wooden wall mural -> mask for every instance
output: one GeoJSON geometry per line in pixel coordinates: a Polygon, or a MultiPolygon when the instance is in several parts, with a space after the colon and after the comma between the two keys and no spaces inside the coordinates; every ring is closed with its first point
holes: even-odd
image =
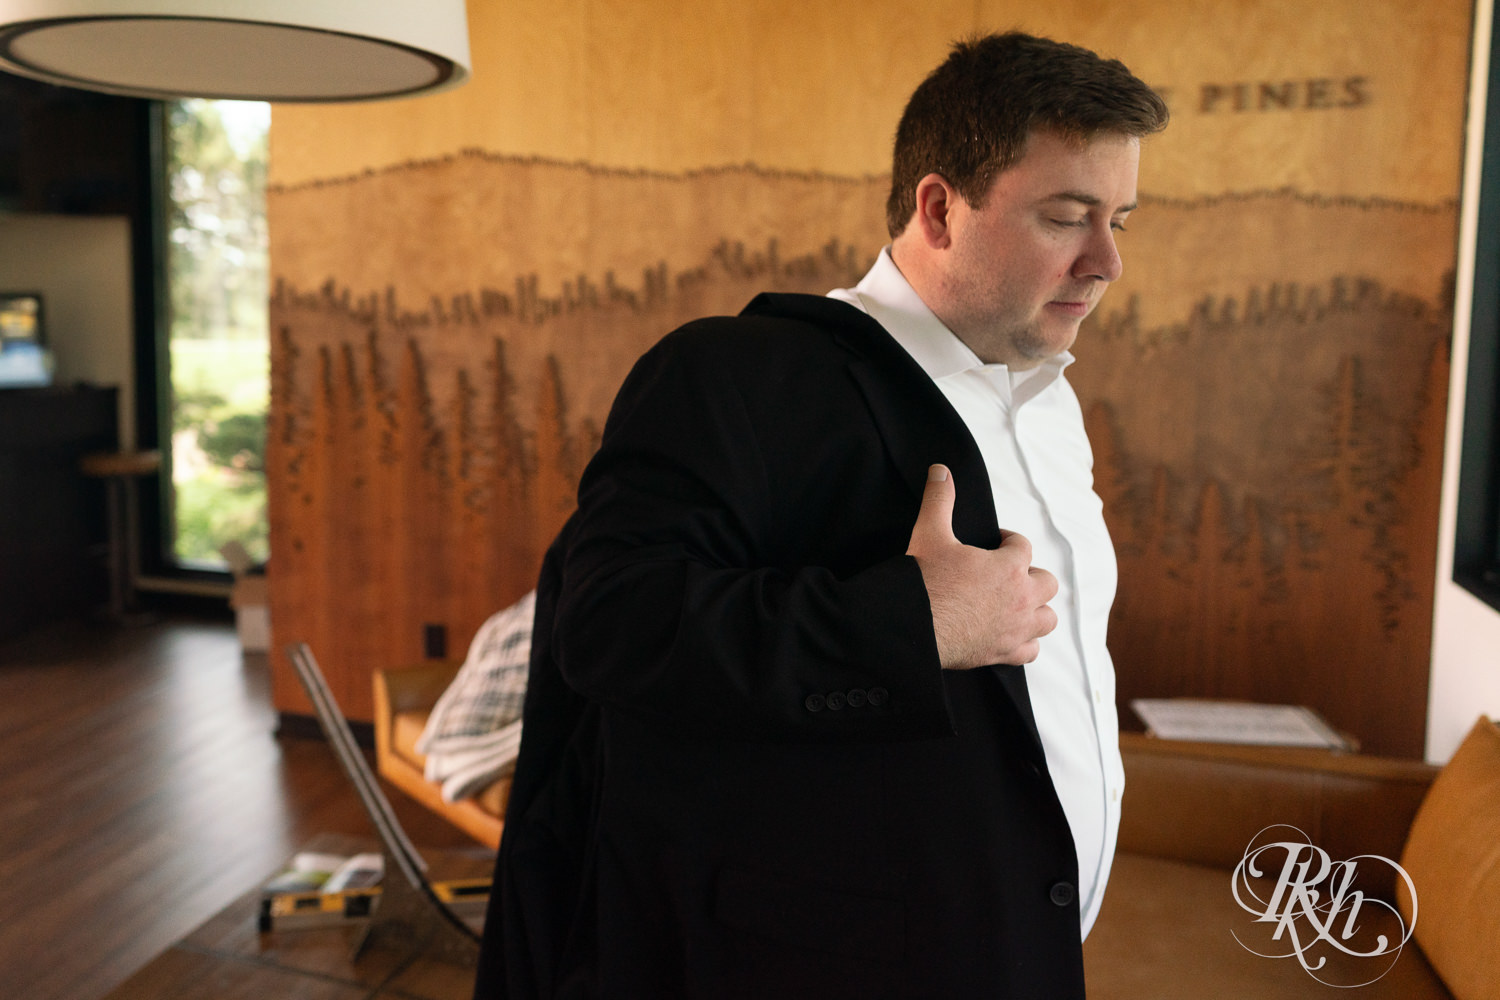
{"type": "MultiPolygon", "coordinates": [[[[308,232],[325,232],[350,214],[403,202],[419,220],[427,202],[468,196],[477,217],[503,217],[525,232],[550,212],[515,192],[545,188],[551,201],[612,206],[610,226],[632,234],[663,225],[654,205],[677,205],[673,227],[699,235],[698,265],[676,269],[648,259],[631,275],[577,275],[552,296],[541,294],[535,274],[519,274],[506,286],[465,289],[445,299],[407,304],[392,290],[358,296],[335,281],[307,290],[279,281],[272,298],[273,393],[267,464],[277,470],[271,498],[277,634],[311,642],[329,662],[388,666],[422,659],[424,626],[443,625],[458,657],[483,619],[532,589],[544,550],[573,508],[578,477],[595,448],[614,392],[636,358],[668,330],[698,316],[737,312],[761,289],[818,292],[856,282],[866,268],[883,228],[884,181],[782,175],[746,168],[679,176],[610,170],[468,153],[450,160],[404,166],[337,184],[272,192],[273,212],[302,219],[308,232]],[[795,206],[806,231],[787,225],[779,237],[758,238],[743,220],[769,206],[795,206]],[[754,245],[732,237],[749,231],[754,245]]],[[[341,671],[330,682],[353,719],[370,717],[369,670],[341,671]]],[[[299,705],[300,692],[282,684],[277,705],[299,705]]]]}
{"type": "MultiPolygon", "coordinates": [[[[1274,74],[1160,64],[1177,129],[1145,147],[1139,209],[1122,240],[1126,274],[1083,328],[1072,370],[1096,450],[1096,479],[1120,556],[1122,587],[1110,628],[1124,722],[1130,697],[1197,695],[1309,704],[1378,753],[1422,754],[1455,244],[1463,64],[1444,65],[1420,98],[1390,65],[1331,67],[1309,41],[1308,72],[1274,74]],[[1316,143],[1323,127],[1403,145],[1435,115],[1447,117],[1454,137],[1437,152],[1336,163],[1316,143]],[[1302,144],[1266,142],[1256,165],[1205,141],[1236,114],[1255,135],[1278,135],[1266,119],[1298,123],[1302,144]]],[[[759,290],[822,292],[857,281],[883,243],[884,163],[863,173],[730,165],[706,148],[701,169],[625,166],[461,146],[456,152],[327,176],[288,167],[272,189],[271,603],[275,643],[312,641],[349,716],[370,718],[370,670],[422,659],[424,625],[445,627],[451,656],[460,656],[479,622],[532,587],[543,550],[572,507],[577,477],[594,449],[614,391],[637,355],[674,326],[699,315],[736,312],[759,290]]],[[[306,151],[321,128],[368,128],[374,117],[278,108],[273,120],[273,182],[277,147],[306,151]]],[[[1450,0],[1416,47],[1462,53],[1460,4],[1450,0]]],[[[307,711],[294,679],[276,658],[274,699],[282,711],[307,711]]],[[[888,133],[910,84],[903,81],[882,125],[888,133]]],[[[941,49],[909,57],[918,75],[941,57],[941,49]]],[[[1030,27],[1075,38],[1064,24],[1030,27]]],[[[948,39],[974,27],[955,17],[948,39]]]]}
{"type": "MultiPolygon", "coordinates": [[[[1288,271],[1282,281],[1245,287],[1238,295],[1201,298],[1176,321],[1148,327],[1127,302],[1079,335],[1079,362],[1070,370],[1095,450],[1095,477],[1118,553],[1122,580],[1110,627],[1123,715],[1130,698],[1192,695],[1311,705],[1374,752],[1420,757],[1423,745],[1437,520],[1448,377],[1452,274],[1433,269],[1425,296],[1390,286],[1377,268],[1360,268],[1346,257],[1288,271]]],[[[1243,220],[1264,215],[1371,240],[1380,255],[1408,255],[1398,268],[1443,260],[1457,233],[1454,207],[1324,202],[1280,193],[1182,204],[1147,204],[1152,226],[1172,232],[1179,252],[1212,254],[1228,269],[1231,253],[1276,254],[1276,246],[1255,247],[1243,220]],[[1215,250],[1208,244],[1227,233],[1243,234],[1215,250]]]]}

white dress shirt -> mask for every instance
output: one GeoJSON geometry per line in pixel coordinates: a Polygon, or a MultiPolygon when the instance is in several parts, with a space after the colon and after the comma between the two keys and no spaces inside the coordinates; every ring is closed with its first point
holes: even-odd
{"type": "MultiPolygon", "coordinates": [[[[1070,825],[1078,857],[1081,933],[1085,937],[1097,916],[1115,851],[1124,775],[1119,749],[1113,663],[1106,647],[1107,620],[1116,589],[1117,567],[1100,500],[1093,488],[1093,459],[1077,398],[1062,372],[1074,359],[1066,352],[1031,370],[1011,372],[1005,365],[985,364],[931,312],[892,262],[887,247],[857,286],[828,293],[864,311],[883,326],[922,367],[955,408],[978,445],[989,476],[999,527],[1026,536],[1033,548],[1033,565],[1055,574],[1060,590],[1050,605],[1059,618],[1057,629],[1040,640],[1040,656],[1025,668],[1028,688],[1050,775],[1070,825]]],[[[966,484],[955,477],[955,489],[962,494],[966,484]]]]}

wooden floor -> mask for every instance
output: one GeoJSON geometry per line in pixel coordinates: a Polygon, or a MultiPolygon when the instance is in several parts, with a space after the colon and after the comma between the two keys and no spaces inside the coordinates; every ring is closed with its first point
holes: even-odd
{"type": "MultiPolygon", "coordinates": [[[[0,996],[36,1000],[94,1000],[277,869],[296,848],[320,832],[372,836],[371,828],[329,748],[320,741],[276,737],[264,656],[243,656],[230,623],[179,619],[147,626],[124,628],[68,623],[0,643],[0,996]]],[[[387,787],[407,830],[420,847],[472,846],[464,836],[387,787]]]]}

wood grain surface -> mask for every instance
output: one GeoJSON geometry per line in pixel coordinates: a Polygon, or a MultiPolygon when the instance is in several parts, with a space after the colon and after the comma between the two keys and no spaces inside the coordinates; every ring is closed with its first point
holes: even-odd
{"type": "MultiPolygon", "coordinates": [[[[131,630],[68,622],[0,644],[0,858],[0,996],[44,1000],[89,1000],[101,996],[281,867],[291,854],[320,833],[369,838],[374,832],[329,747],[319,741],[276,737],[265,657],[243,657],[231,623],[171,620],[131,630]]],[[[422,848],[464,849],[471,840],[387,787],[403,824],[422,848]]],[[[190,956],[151,996],[178,996],[171,983],[196,980],[200,964],[190,956]]],[[[222,996],[295,996],[226,980],[222,996]]]]}

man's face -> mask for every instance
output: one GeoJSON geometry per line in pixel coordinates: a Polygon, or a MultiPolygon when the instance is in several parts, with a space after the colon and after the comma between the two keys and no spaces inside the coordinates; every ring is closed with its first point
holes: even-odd
{"type": "Polygon", "coordinates": [[[996,177],[981,208],[975,209],[958,197],[949,214],[951,242],[942,262],[939,318],[987,363],[1003,363],[1017,369],[1031,368],[1071,347],[1083,318],[1097,305],[1109,283],[1120,276],[1122,267],[1114,239],[1136,202],[1139,139],[1121,135],[1105,135],[1080,145],[1048,132],[1034,132],[1020,161],[996,177]]]}

